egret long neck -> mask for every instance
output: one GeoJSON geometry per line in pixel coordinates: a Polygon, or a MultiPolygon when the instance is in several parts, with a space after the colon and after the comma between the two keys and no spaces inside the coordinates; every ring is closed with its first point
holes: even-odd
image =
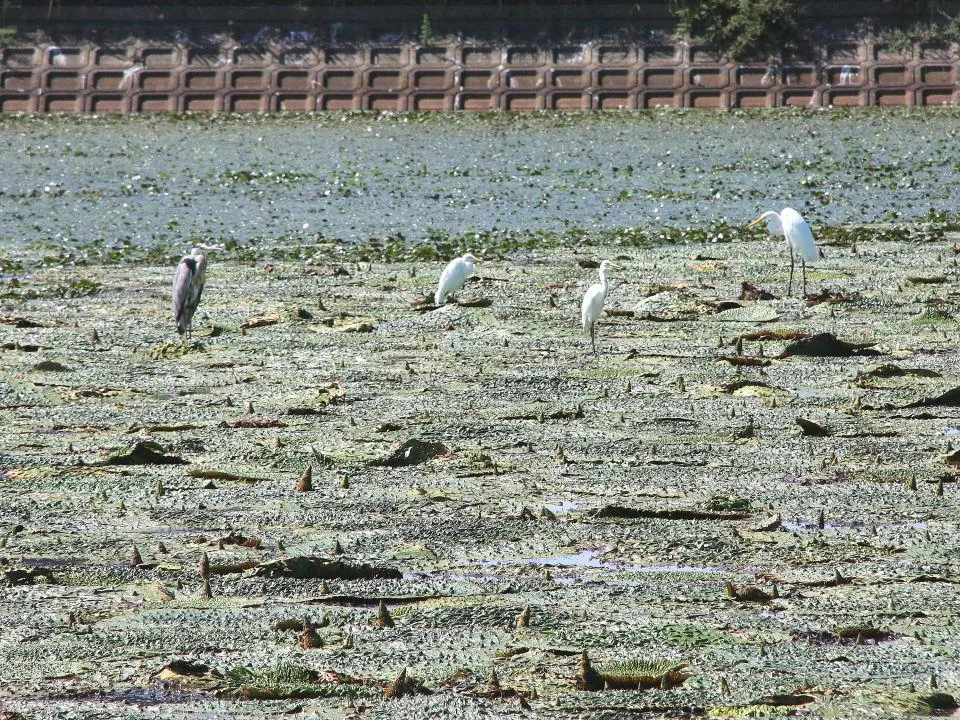
{"type": "Polygon", "coordinates": [[[600,285],[602,286],[604,294],[606,294],[608,285],[607,284],[606,272],[607,268],[603,265],[600,266],[599,273],[600,285]]]}

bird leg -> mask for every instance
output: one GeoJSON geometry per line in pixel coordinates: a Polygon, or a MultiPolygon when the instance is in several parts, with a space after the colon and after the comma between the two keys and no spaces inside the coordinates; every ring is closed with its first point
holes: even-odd
{"type": "Polygon", "coordinates": [[[591,324],[590,329],[590,334],[592,346],[592,349],[594,356],[599,356],[596,348],[595,337],[595,324],[591,324]]]}
{"type": "Polygon", "coordinates": [[[803,287],[803,297],[805,298],[807,294],[807,284],[805,270],[805,259],[801,258],[802,271],[803,287]]]}
{"type": "Polygon", "coordinates": [[[788,288],[788,296],[792,295],[792,285],[794,276],[794,272],[795,262],[792,246],[789,247],[790,257],[790,278],[788,288]]]}

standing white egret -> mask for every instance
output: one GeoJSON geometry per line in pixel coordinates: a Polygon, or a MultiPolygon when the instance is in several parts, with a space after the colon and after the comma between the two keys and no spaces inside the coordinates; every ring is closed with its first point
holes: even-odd
{"type": "Polygon", "coordinates": [[[795,262],[794,251],[800,256],[802,268],[803,284],[803,294],[806,295],[806,284],[805,263],[818,259],[819,251],[813,237],[810,227],[797,211],[791,208],[784,208],[780,213],[769,211],[765,212],[758,218],[746,227],[752,227],[766,220],[768,230],[771,235],[783,235],[787,242],[790,253],[790,279],[788,289],[788,295],[792,294],[792,286],[795,262]]]}
{"type": "Polygon", "coordinates": [[[192,320],[200,302],[205,280],[205,273],[207,262],[204,252],[211,250],[224,250],[219,246],[198,245],[180,260],[175,273],[172,296],[173,310],[178,334],[192,333],[192,320]]]}
{"type": "Polygon", "coordinates": [[[474,270],[474,266],[479,261],[469,252],[460,257],[451,260],[444,269],[440,277],[434,300],[436,306],[444,303],[447,297],[461,289],[474,270]]]}
{"type": "Polygon", "coordinates": [[[599,270],[599,282],[590,286],[583,297],[581,315],[583,329],[590,335],[594,355],[598,355],[595,340],[595,325],[602,312],[608,289],[608,284],[605,272],[610,268],[619,268],[613,262],[606,260],[601,263],[599,270]]]}

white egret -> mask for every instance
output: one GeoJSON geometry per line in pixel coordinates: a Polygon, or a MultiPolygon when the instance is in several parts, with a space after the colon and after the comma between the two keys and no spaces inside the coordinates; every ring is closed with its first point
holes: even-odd
{"type": "Polygon", "coordinates": [[[205,280],[205,273],[207,262],[204,252],[211,250],[223,250],[223,247],[217,246],[198,245],[180,260],[175,273],[172,296],[173,310],[178,334],[192,333],[192,320],[200,302],[205,280]]]}
{"type": "Polygon", "coordinates": [[[787,242],[790,253],[790,279],[788,289],[788,295],[792,294],[792,285],[795,265],[794,250],[800,256],[803,280],[803,294],[806,295],[806,284],[805,263],[819,258],[819,251],[813,237],[810,227],[797,211],[790,208],[784,208],[780,213],[769,211],[765,212],[758,218],[746,227],[752,227],[766,220],[768,230],[771,235],[783,235],[787,242]]]}
{"type": "Polygon", "coordinates": [[[608,284],[605,272],[610,268],[619,268],[613,262],[606,260],[601,263],[599,270],[599,282],[590,286],[586,292],[583,299],[581,313],[582,324],[584,331],[588,332],[590,336],[594,355],[598,355],[595,340],[595,325],[602,312],[608,289],[608,284]]]}
{"type": "Polygon", "coordinates": [[[440,305],[444,303],[447,297],[461,289],[474,270],[475,263],[479,261],[469,252],[460,257],[451,260],[446,266],[441,274],[435,296],[435,305],[440,305]]]}

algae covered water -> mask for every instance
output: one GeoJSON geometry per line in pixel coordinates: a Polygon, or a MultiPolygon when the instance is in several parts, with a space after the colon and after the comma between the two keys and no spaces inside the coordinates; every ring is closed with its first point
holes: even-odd
{"type": "Polygon", "coordinates": [[[353,243],[392,237],[408,243],[480,233],[587,233],[624,228],[697,228],[746,222],[768,207],[796,206],[813,224],[836,225],[916,220],[934,214],[951,213],[960,205],[958,113],[948,109],[933,111],[802,111],[706,113],[406,115],[46,117],[0,119],[0,242],[4,248],[38,246],[119,250],[132,246],[177,254],[193,237],[257,247],[315,242],[319,237],[353,243]]]}
{"type": "Polygon", "coordinates": [[[3,118],[0,331],[0,716],[39,718],[352,718],[892,717],[950,714],[960,699],[960,498],[957,250],[955,112],[915,112],[442,117],[3,118]],[[782,202],[804,210],[825,253],[808,267],[808,296],[789,292],[785,243],[741,223],[782,202]],[[212,257],[192,339],[176,336],[169,301],[176,257],[196,239],[227,241],[212,257]],[[444,263],[469,240],[493,247],[454,302],[435,308],[430,301],[444,263]],[[604,258],[617,261],[594,356],[579,326],[580,301],[604,258]],[[666,228],[644,236],[644,221],[666,228]]]}

